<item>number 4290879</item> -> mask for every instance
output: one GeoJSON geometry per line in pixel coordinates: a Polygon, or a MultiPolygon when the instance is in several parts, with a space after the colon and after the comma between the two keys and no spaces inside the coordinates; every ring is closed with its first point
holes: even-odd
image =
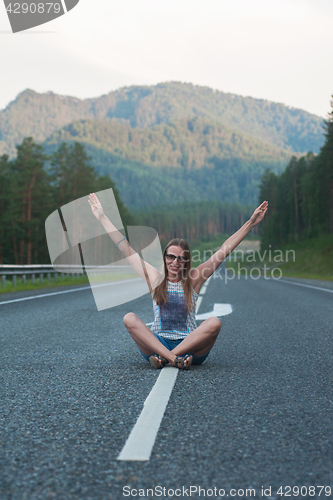
{"type": "Polygon", "coordinates": [[[321,494],[326,497],[331,496],[332,491],[330,486],[300,486],[302,487],[296,486],[280,486],[277,491],[277,495],[288,497],[292,497],[321,496],[321,494]]]}
{"type": "Polygon", "coordinates": [[[31,13],[31,14],[40,13],[40,14],[53,12],[57,14],[61,12],[61,7],[60,3],[46,2],[32,3],[28,3],[24,2],[22,3],[10,3],[6,9],[9,13],[13,14],[18,13],[24,14],[31,13]]]}

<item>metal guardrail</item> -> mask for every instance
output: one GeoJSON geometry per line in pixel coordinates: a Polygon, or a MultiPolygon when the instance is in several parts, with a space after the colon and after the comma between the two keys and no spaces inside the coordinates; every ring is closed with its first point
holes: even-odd
{"type": "Polygon", "coordinates": [[[38,275],[39,283],[43,283],[45,274],[48,282],[51,281],[51,275],[54,275],[54,281],[58,281],[59,275],[61,279],[72,277],[72,279],[85,276],[86,274],[85,269],[89,270],[89,269],[93,270],[94,274],[105,273],[106,269],[115,270],[123,268],[131,268],[131,266],[121,265],[113,265],[97,267],[93,266],[85,266],[82,273],[82,266],[78,265],[61,265],[62,271],[56,270],[52,265],[48,264],[49,265],[0,265],[1,286],[5,289],[7,278],[11,278],[13,288],[17,286],[17,277],[22,275],[22,283],[25,284],[29,276],[33,285],[36,283],[36,278],[38,275]]]}
{"type": "Polygon", "coordinates": [[[43,283],[45,274],[48,282],[51,281],[51,274],[56,282],[59,276],[62,280],[66,276],[68,279],[71,275],[73,279],[84,275],[81,271],[77,273],[73,272],[75,268],[82,270],[82,266],[62,266],[63,268],[68,267],[68,273],[56,271],[52,265],[0,265],[1,286],[6,289],[7,278],[11,278],[13,288],[17,286],[17,277],[22,276],[22,282],[24,285],[29,277],[33,285],[36,283],[36,276],[40,283],[43,283]]]}

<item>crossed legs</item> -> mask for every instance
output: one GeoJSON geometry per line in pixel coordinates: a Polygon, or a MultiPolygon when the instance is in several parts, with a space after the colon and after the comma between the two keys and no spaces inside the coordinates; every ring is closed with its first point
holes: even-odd
{"type": "Polygon", "coordinates": [[[179,344],[171,351],[170,351],[157,339],[153,333],[135,313],[127,313],[123,319],[125,327],[142,352],[149,356],[156,353],[168,360],[173,366],[175,361],[176,356],[182,356],[188,353],[192,353],[196,356],[201,356],[208,352],[213,346],[217,338],[221,328],[221,322],[217,317],[212,317],[201,323],[199,327],[194,330],[179,344]]]}

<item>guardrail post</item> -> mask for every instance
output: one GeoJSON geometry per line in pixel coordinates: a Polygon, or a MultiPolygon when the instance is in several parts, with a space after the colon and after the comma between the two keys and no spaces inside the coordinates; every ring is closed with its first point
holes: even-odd
{"type": "Polygon", "coordinates": [[[4,275],[2,275],[1,283],[3,288],[6,288],[6,276],[4,275]]]}
{"type": "Polygon", "coordinates": [[[47,281],[49,282],[51,279],[51,274],[49,273],[47,273],[47,281]]]}
{"type": "Polygon", "coordinates": [[[56,271],[54,275],[54,280],[57,281],[58,281],[58,274],[56,271]]]}
{"type": "Polygon", "coordinates": [[[32,284],[35,284],[35,276],[34,272],[31,276],[31,280],[32,284]]]}
{"type": "Polygon", "coordinates": [[[17,277],[18,276],[14,275],[12,277],[12,283],[13,287],[16,287],[17,285],[17,277]]]}
{"type": "Polygon", "coordinates": [[[40,283],[43,283],[43,279],[44,277],[43,273],[40,273],[40,283]]]}
{"type": "Polygon", "coordinates": [[[26,276],[24,273],[22,276],[22,284],[26,284],[26,276]]]}

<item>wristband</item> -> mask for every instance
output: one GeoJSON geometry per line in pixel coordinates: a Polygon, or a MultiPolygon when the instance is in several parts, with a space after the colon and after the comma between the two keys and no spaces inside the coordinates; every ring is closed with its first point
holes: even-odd
{"type": "Polygon", "coordinates": [[[117,248],[119,244],[126,239],[127,239],[125,235],[125,237],[119,241],[116,245],[117,248]]]}

